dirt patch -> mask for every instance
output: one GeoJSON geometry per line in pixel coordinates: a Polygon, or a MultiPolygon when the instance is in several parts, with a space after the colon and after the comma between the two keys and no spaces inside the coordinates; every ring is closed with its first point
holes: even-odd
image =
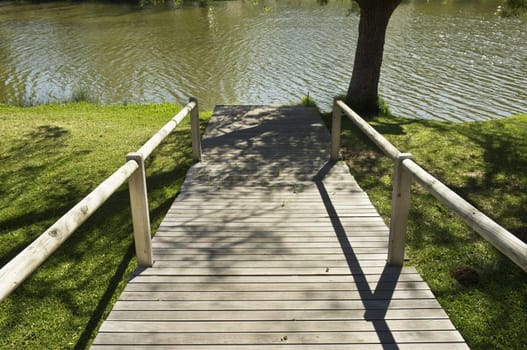
{"type": "Polygon", "coordinates": [[[474,268],[465,266],[461,266],[461,267],[454,268],[451,273],[452,277],[456,279],[459,283],[465,286],[469,286],[477,284],[479,281],[479,274],[474,268]]]}

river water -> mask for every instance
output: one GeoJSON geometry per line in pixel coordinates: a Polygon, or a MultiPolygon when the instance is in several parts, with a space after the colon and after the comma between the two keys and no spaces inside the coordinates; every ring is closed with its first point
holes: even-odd
{"type": "MultiPolygon", "coordinates": [[[[192,5],[176,8],[160,7],[142,9],[128,5],[62,2],[39,4],[0,3],[0,103],[23,105],[60,102],[81,96],[102,104],[129,103],[186,102],[190,95],[197,96],[203,109],[210,109],[216,104],[283,104],[297,101],[308,94],[315,99],[323,110],[330,110],[332,96],[345,93],[351,75],[359,17],[357,12],[349,12],[351,1],[333,0],[323,7],[314,0],[241,1],[218,2],[206,7],[192,5]]],[[[389,25],[380,88],[382,96],[395,114],[405,117],[448,120],[482,120],[527,112],[527,23],[518,19],[503,19],[493,14],[501,1],[436,1],[408,0],[396,10],[389,25]]]]}

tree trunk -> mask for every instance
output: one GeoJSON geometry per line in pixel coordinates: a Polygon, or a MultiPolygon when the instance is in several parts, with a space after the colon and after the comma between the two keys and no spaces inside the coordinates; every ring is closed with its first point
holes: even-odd
{"type": "Polygon", "coordinates": [[[356,0],[360,7],[360,12],[359,33],[351,81],[346,96],[346,101],[350,107],[363,116],[371,116],[377,114],[379,110],[378,101],[378,85],[380,76],[384,45],[387,26],[392,13],[402,0],[356,0]]]}

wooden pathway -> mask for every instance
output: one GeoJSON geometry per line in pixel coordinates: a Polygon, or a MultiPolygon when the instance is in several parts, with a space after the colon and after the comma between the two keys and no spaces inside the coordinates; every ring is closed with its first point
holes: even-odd
{"type": "Polygon", "coordinates": [[[386,266],[388,229],[366,195],[357,184],[343,162],[329,163],[330,136],[315,109],[302,107],[218,106],[203,138],[203,161],[190,169],[181,191],[153,239],[155,266],[138,272],[129,282],[95,339],[92,349],[231,349],[235,350],[256,349],[467,349],[463,339],[453,326],[426,284],[413,267],[395,268],[386,266]]]}

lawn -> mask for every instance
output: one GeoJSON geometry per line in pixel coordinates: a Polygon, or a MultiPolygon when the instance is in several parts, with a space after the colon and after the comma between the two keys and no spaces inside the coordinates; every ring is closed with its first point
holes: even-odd
{"type": "MultiPolygon", "coordinates": [[[[527,275],[482,239],[443,205],[415,183],[412,187],[411,207],[407,237],[407,252],[410,258],[409,265],[414,265],[428,283],[436,296],[472,349],[527,349],[527,275]]],[[[412,153],[416,162],[460,195],[507,229],[527,241],[527,114],[491,121],[463,123],[438,122],[391,117],[376,117],[370,123],[401,151],[412,153]]],[[[388,223],[390,218],[393,163],[386,157],[346,119],[343,124],[342,153],[354,176],[388,223]]]]}
{"type": "MultiPolygon", "coordinates": [[[[124,163],[126,154],[135,151],[177,113],[180,108],[171,104],[136,106],[97,106],[85,103],[41,106],[27,108],[0,106],[0,163],[0,266],[5,264],[100,183],[124,163]]],[[[110,309],[136,265],[134,253],[128,189],[125,184],[46,262],[8,298],[0,304],[0,349],[85,349],[94,336],[98,326],[110,309]]],[[[178,192],[188,168],[192,162],[189,119],[187,118],[147,161],[147,180],[153,233],[178,192]]],[[[210,113],[200,115],[204,125],[210,113]]]]}
{"type": "MultiPolygon", "coordinates": [[[[100,106],[79,103],[25,108],[0,106],[0,249],[0,265],[7,262],[123,163],[127,153],[135,151],[179,110],[173,105],[121,106],[100,106]]],[[[123,187],[91,218],[35,273],[11,296],[0,304],[0,349],[86,349],[135,266],[131,222],[127,185],[123,187]]],[[[486,243],[422,188],[413,185],[407,249],[410,260],[427,281],[456,326],[473,349],[527,349],[527,275],[486,243]]],[[[372,121],[373,126],[404,152],[411,152],[418,163],[496,221],[526,241],[527,232],[527,114],[493,121],[457,124],[379,116],[372,121]]],[[[188,118],[147,161],[147,177],[153,233],[179,190],[191,160],[190,131],[188,118]]],[[[390,209],[392,163],[346,120],[343,124],[343,154],[353,174],[383,216],[388,220],[390,209]]],[[[204,124],[210,114],[201,116],[204,124]]]]}

